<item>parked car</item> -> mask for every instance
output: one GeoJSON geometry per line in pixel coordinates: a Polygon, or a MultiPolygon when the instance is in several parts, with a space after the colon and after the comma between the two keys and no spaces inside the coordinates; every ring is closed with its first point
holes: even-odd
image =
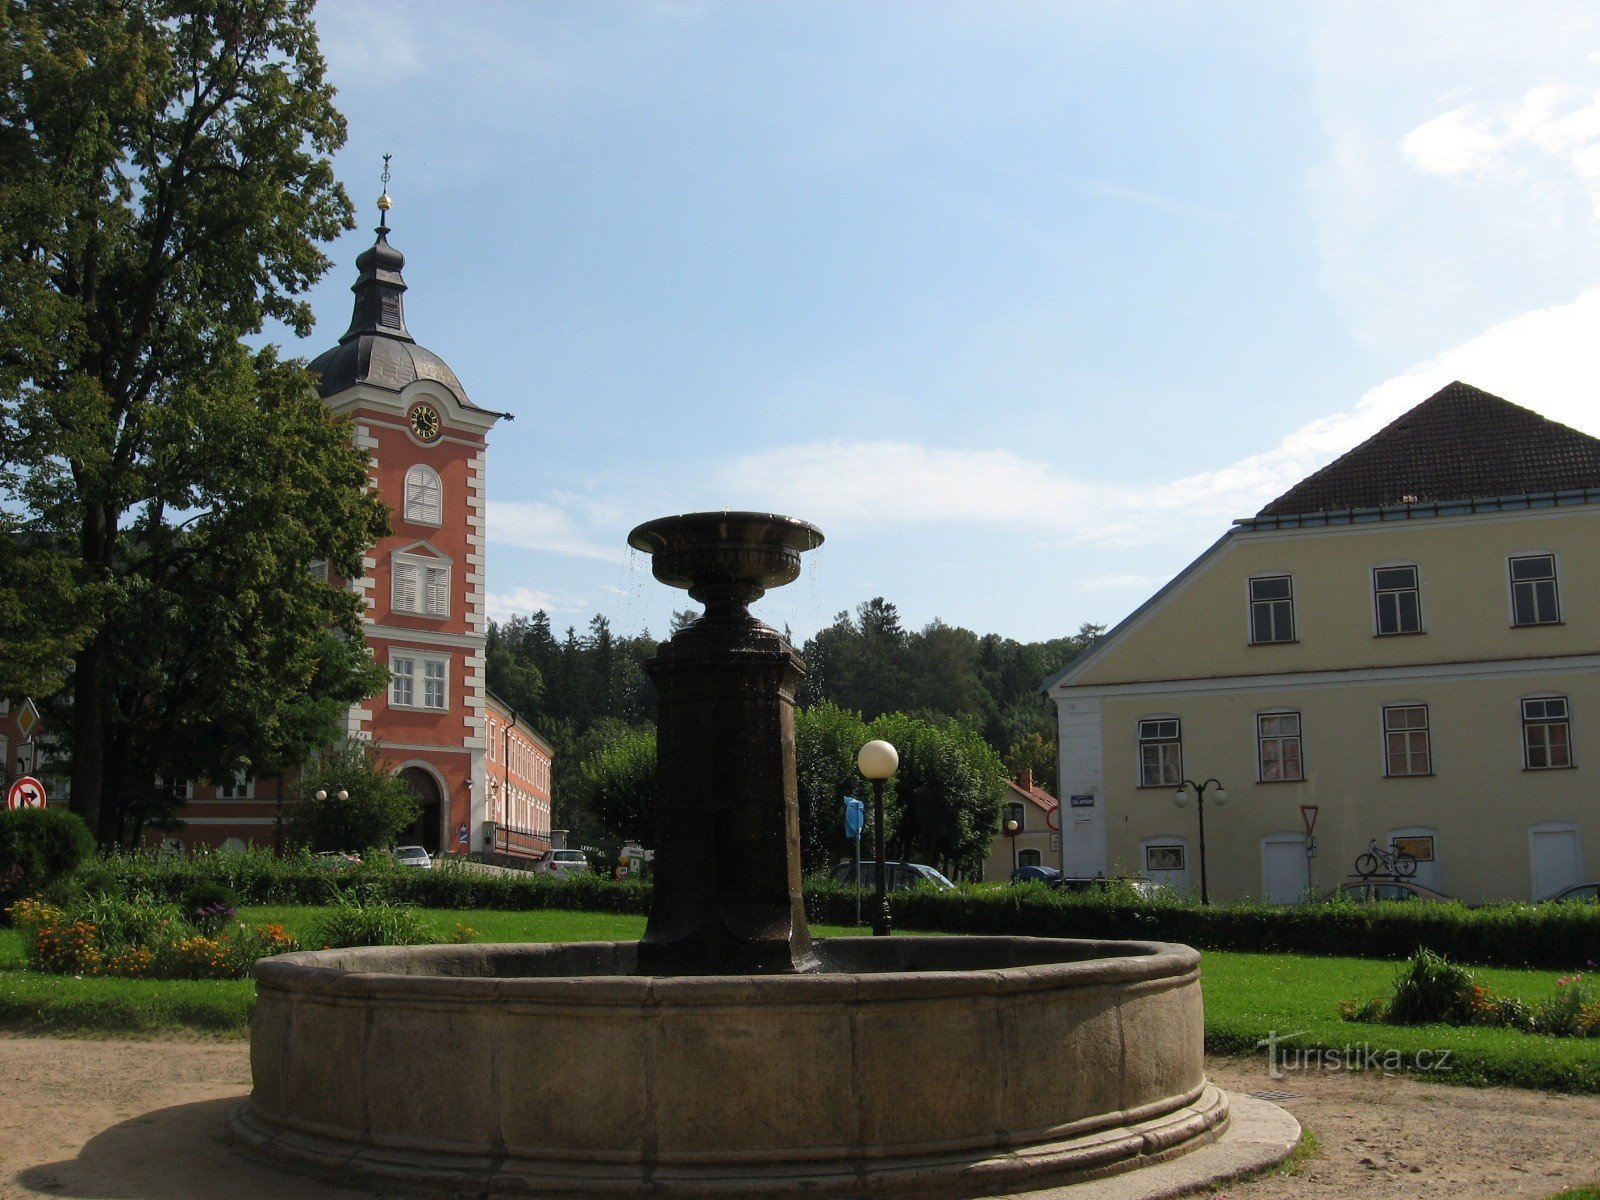
{"type": "Polygon", "coordinates": [[[591,871],[591,865],[585,853],[576,849],[550,849],[536,866],[535,871],[562,876],[591,871]]]}
{"type": "Polygon", "coordinates": [[[423,847],[419,845],[396,846],[393,851],[393,856],[399,865],[421,869],[432,869],[433,865],[429,852],[423,847]]]}
{"type": "Polygon", "coordinates": [[[316,864],[330,870],[342,870],[357,867],[363,863],[359,855],[352,853],[333,851],[324,851],[314,854],[316,864]]]}
{"type": "MultiPolygon", "coordinates": [[[[924,864],[889,861],[885,860],[886,888],[890,891],[908,890],[920,886],[932,886],[940,890],[953,890],[955,885],[936,869],[924,864]]],[[[854,862],[842,862],[833,869],[831,877],[834,883],[853,886],[856,882],[854,862]]],[[[875,861],[862,861],[861,866],[861,880],[865,888],[875,888],[875,861]]]]}
{"type": "Polygon", "coordinates": [[[1041,865],[1026,865],[1015,868],[1010,875],[1010,884],[1033,883],[1045,883],[1053,886],[1061,877],[1061,873],[1058,869],[1041,865]]]}
{"type": "Polygon", "coordinates": [[[1169,890],[1163,885],[1142,877],[1096,877],[1061,877],[1051,883],[1052,889],[1071,892],[1108,891],[1114,886],[1125,889],[1139,899],[1152,899],[1165,893],[1169,890]]]}
{"type": "Polygon", "coordinates": [[[1580,902],[1600,902],[1600,881],[1574,885],[1549,898],[1551,902],[1561,903],[1580,902]]]}
{"type": "Polygon", "coordinates": [[[1410,880],[1378,880],[1362,879],[1348,881],[1323,896],[1324,901],[1337,901],[1357,903],[1370,903],[1400,901],[1448,902],[1455,898],[1410,880]]]}

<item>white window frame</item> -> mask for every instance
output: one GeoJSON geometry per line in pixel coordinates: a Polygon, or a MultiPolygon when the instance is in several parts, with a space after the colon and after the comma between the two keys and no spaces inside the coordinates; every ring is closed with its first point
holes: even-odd
{"type": "Polygon", "coordinates": [[[1274,710],[1256,714],[1257,780],[1262,783],[1303,782],[1306,778],[1304,756],[1304,725],[1303,714],[1298,710],[1274,710]],[[1266,747],[1269,742],[1276,743],[1279,751],[1278,760],[1280,768],[1284,760],[1282,751],[1285,744],[1293,741],[1298,770],[1294,775],[1281,774],[1276,777],[1268,778],[1266,747]],[[1294,718],[1295,730],[1292,734],[1284,733],[1267,734],[1264,729],[1264,722],[1283,718],[1294,718]]]}
{"type": "Polygon", "coordinates": [[[1018,867],[1039,867],[1043,866],[1042,851],[1036,848],[1023,848],[1018,850],[1018,867]]]}
{"type": "Polygon", "coordinates": [[[1522,698],[1519,702],[1520,726],[1524,769],[1532,771],[1573,769],[1570,699],[1565,695],[1540,695],[1522,698]],[[1558,763],[1548,761],[1550,745],[1546,731],[1544,744],[1540,748],[1547,760],[1544,764],[1536,764],[1534,749],[1529,735],[1533,729],[1548,730],[1556,725],[1564,729],[1566,761],[1558,763]],[[1530,706],[1543,706],[1545,712],[1530,716],[1530,706]],[[1550,715],[1550,706],[1560,704],[1560,716],[1550,715]]]}
{"type": "MultiPolygon", "coordinates": [[[[1395,562],[1376,565],[1371,568],[1374,628],[1375,636],[1384,637],[1411,636],[1426,632],[1421,595],[1421,578],[1419,565],[1413,562],[1395,562]],[[1390,630],[1383,629],[1382,597],[1391,595],[1397,597],[1407,592],[1414,594],[1416,607],[1416,629],[1397,628],[1390,630]],[[1413,582],[1409,588],[1379,587],[1379,572],[1396,570],[1411,570],[1413,582]]],[[[1396,618],[1399,625],[1399,603],[1397,599],[1396,604],[1396,618]]]]}
{"type": "Polygon", "coordinates": [[[451,565],[448,560],[427,556],[398,552],[391,555],[391,608],[395,613],[447,620],[451,614],[451,565]],[[415,589],[414,595],[407,597],[408,582],[415,589]]]}
{"type": "MultiPolygon", "coordinates": [[[[1250,576],[1247,581],[1248,641],[1250,645],[1270,645],[1295,643],[1298,639],[1298,623],[1295,608],[1295,593],[1292,574],[1285,572],[1262,572],[1250,576]],[[1258,605],[1271,606],[1275,614],[1277,605],[1287,605],[1288,617],[1288,636],[1257,637],[1256,609],[1258,605]],[[1254,591],[1258,583],[1275,582],[1281,580],[1288,584],[1288,596],[1257,599],[1254,591]]],[[[1275,616],[1271,620],[1271,632],[1276,636],[1278,623],[1275,616]]]]}
{"type": "Polygon", "coordinates": [[[1136,767],[1138,786],[1142,788],[1176,788],[1183,780],[1182,755],[1182,720],[1175,716],[1152,716],[1139,719],[1136,725],[1136,767]],[[1163,748],[1158,766],[1160,777],[1152,780],[1146,770],[1145,750],[1147,746],[1163,748]],[[1175,761],[1168,762],[1167,746],[1175,750],[1175,761]],[[1161,728],[1169,724],[1173,727],[1173,733],[1168,737],[1161,728]],[[1166,778],[1170,774],[1176,778],[1166,778]]]}
{"type": "Polygon", "coordinates": [[[245,770],[240,769],[233,772],[232,779],[226,783],[219,782],[214,785],[215,798],[219,800],[255,800],[255,778],[245,770]]]}
{"type": "Polygon", "coordinates": [[[1380,724],[1382,732],[1384,778],[1403,778],[1431,776],[1437,772],[1431,737],[1431,709],[1427,703],[1415,701],[1409,701],[1382,705],[1380,724]],[[1423,739],[1423,753],[1426,757],[1427,770],[1421,771],[1415,770],[1391,771],[1390,738],[1392,734],[1407,735],[1407,745],[1404,752],[1407,768],[1411,766],[1415,753],[1411,748],[1410,735],[1420,733],[1423,739]],[[1424,722],[1420,727],[1408,726],[1390,729],[1389,715],[1392,711],[1422,709],[1424,722]]]}
{"type": "Polygon", "coordinates": [[[442,712],[449,710],[450,655],[406,648],[393,648],[388,653],[387,660],[391,675],[389,694],[389,707],[411,711],[442,712]],[[428,704],[429,667],[437,667],[441,673],[440,684],[441,704],[428,704]],[[403,669],[398,665],[403,662],[410,665],[403,669]]]}
{"type": "MultiPolygon", "coordinates": [[[[1520,628],[1562,624],[1560,592],[1560,569],[1558,557],[1553,551],[1523,551],[1507,557],[1507,578],[1511,623],[1512,627],[1520,628]],[[1550,585],[1551,599],[1554,615],[1548,620],[1537,619],[1529,621],[1520,620],[1518,612],[1518,586],[1534,586],[1547,581],[1550,585]],[[1518,580],[1515,576],[1517,563],[1548,558],[1551,574],[1533,579],[1518,580]]],[[[1536,611],[1538,606],[1537,591],[1533,591],[1536,611]]]]}
{"type": "Polygon", "coordinates": [[[404,478],[402,514],[404,522],[438,527],[443,525],[443,493],[442,480],[438,472],[428,464],[418,463],[409,468],[404,478]],[[431,485],[432,503],[428,504],[425,493],[431,485]],[[419,489],[424,493],[419,497],[417,493],[419,489]]]}

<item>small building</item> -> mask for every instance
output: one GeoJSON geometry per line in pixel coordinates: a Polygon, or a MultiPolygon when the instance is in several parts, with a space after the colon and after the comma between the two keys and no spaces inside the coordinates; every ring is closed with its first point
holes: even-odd
{"type": "Polygon", "coordinates": [[[1211,896],[1289,902],[1334,888],[1370,843],[1414,857],[1417,881],[1470,901],[1544,898],[1595,873],[1590,855],[1600,833],[1595,776],[1600,764],[1600,441],[1457,381],[1235,526],[1136,611],[1044,685],[1059,710],[1060,787],[1075,798],[1060,857],[1068,875],[1139,873],[1187,893],[1198,890],[1201,850],[1198,806],[1173,802],[1182,781],[1223,783],[1228,803],[1219,808],[1213,788],[1204,806],[1204,854],[1211,896]]]}
{"type": "Polygon", "coordinates": [[[487,779],[488,809],[481,850],[489,856],[517,865],[539,860],[552,846],[551,816],[553,748],[512,709],[491,692],[486,692],[487,779]]]}
{"type": "Polygon", "coordinates": [[[999,830],[992,843],[983,867],[983,879],[993,881],[1008,880],[1015,866],[1057,866],[1059,861],[1060,839],[1056,826],[1060,805],[1057,799],[1035,784],[1031,769],[1024,768],[1008,780],[999,830]],[[1017,822],[1015,837],[1009,831],[1010,822],[1017,822]]]}

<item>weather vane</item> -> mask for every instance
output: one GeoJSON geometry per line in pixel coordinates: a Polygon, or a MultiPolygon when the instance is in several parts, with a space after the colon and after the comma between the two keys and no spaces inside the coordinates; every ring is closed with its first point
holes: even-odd
{"type": "Polygon", "coordinates": [[[383,230],[387,230],[386,216],[392,205],[392,201],[387,192],[387,185],[391,177],[389,166],[392,155],[387,153],[383,157],[383,169],[381,175],[381,181],[383,185],[383,191],[377,203],[380,210],[380,226],[383,230]]]}

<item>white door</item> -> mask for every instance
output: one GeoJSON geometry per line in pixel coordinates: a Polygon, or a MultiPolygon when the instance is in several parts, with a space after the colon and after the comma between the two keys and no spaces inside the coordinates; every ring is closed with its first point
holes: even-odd
{"type": "Polygon", "coordinates": [[[1531,898],[1535,900],[1545,899],[1583,880],[1578,830],[1575,825],[1552,824],[1533,827],[1529,830],[1531,898]]]}
{"type": "Polygon", "coordinates": [[[1261,838],[1262,897],[1269,904],[1292,904],[1304,901],[1309,885],[1309,874],[1303,834],[1273,834],[1261,838]]]}
{"type": "Polygon", "coordinates": [[[1154,882],[1170,889],[1180,897],[1187,897],[1190,892],[1189,852],[1186,839],[1178,837],[1154,837],[1141,842],[1142,874],[1154,882]]]}

